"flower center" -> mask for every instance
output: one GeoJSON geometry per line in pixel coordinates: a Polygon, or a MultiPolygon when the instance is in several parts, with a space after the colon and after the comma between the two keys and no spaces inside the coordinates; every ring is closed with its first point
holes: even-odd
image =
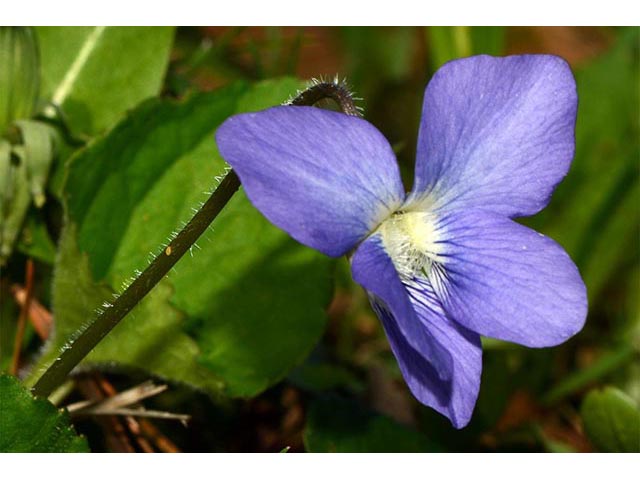
{"type": "Polygon", "coordinates": [[[395,213],[382,223],[378,230],[381,236],[384,248],[391,258],[398,273],[403,280],[410,280],[418,276],[428,276],[434,262],[439,260],[438,255],[442,249],[439,242],[440,234],[437,227],[436,218],[433,214],[425,212],[416,212],[412,211],[395,213]]]}

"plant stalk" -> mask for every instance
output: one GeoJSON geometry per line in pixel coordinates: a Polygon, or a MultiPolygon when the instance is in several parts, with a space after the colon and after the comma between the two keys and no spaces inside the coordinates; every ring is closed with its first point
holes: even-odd
{"type": "MultiPolygon", "coordinates": [[[[188,251],[214,220],[240,186],[240,181],[235,172],[230,170],[216,189],[188,223],[169,244],[111,305],[104,310],[95,320],[77,334],[75,340],[71,341],[43,374],[32,388],[32,393],[37,396],[47,397],[64,382],[67,376],[90,352],[153,288],[171,269],[182,256],[188,251]]],[[[349,91],[340,83],[325,82],[312,85],[289,103],[293,105],[312,105],[323,99],[330,98],[336,102],[344,113],[359,116],[358,110],[349,91]]]]}
{"type": "Polygon", "coordinates": [[[218,187],[184,228],[152,262],[110,306],[81,332],[73,342],[58,357],[39,379],[32,389],[34,395],[48,397],[66,378],[71,371],[151,290],[171,269],[182,256],[187,252],[216,217],[240,186],[240,182],[235,172],[230,171],[224,178],[218,187]]]}

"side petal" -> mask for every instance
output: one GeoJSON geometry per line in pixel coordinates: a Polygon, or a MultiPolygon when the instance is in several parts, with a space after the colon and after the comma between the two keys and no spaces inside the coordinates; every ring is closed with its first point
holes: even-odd
{"type": "Polygon", "coordinates": [[[587,315],[587,301],[586,288],[573,261],[557,243],[545,236],[500,215],[485,211],[449,211],[441,220],[443,234],[440,255],[441,268],[432,268],[430,276],[437,295],[448,315],[457,322],[482,335],[510,341],[532,347],[547,347],[562,343],[582,329],[587,315]]]}
{"type": "Polygon", "coordinates": [[[417,148],[416,178],[411,197],[416,201],[427,199],[438,206],[446,205],[451,208],[483,208],[512,217],[532,215],[546,206],[555,187],[567,173],[574,153],[577,98],[575,81],[567,63],[559,57],[548,55],[524,55],[499,58],[482,55],[448,62],[438,70],[426,88],[417,148]]]}
{"type": "Polygon", "coordinates": [[[406,286],[401,282],[390,259],[377,236],[368,239],[358,248],[352,260],[353,278],[367,290],[373,309],[381,320],[404,378],[414,396],[422,403],[447,416],[456,428],[463,428],[470,420],[478,394],[482,367],[480,337],[447,318],[428,282],[418,280],[406,286]]]}
{"type": "Polygon", "coordinates": [[[343,114],[312,107],[282,106],[255,113],[232,116],[217,129],[216,138],[220,154],[236,171],[251,202],[273,223],[287,232],[295,239],[330,256],[341,256],[351,249],[403,202],[404,192],[394,154],[388,142],[376,128],[364,120],[343,114]]]}

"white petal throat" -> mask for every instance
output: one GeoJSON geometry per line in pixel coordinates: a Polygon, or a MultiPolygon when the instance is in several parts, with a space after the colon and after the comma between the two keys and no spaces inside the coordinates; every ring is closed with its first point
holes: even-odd
{"type": "Polygon", "coordinates": [[[392,260],[396,269],[402,280],[410,280],[419,276],[428,276],[434,263],[443,259],[439,255],[442,249],[441,235],[436,216],[430,213],[410,211],[395,213],[382,223],[378,229],[384,248],[392,260]]]}

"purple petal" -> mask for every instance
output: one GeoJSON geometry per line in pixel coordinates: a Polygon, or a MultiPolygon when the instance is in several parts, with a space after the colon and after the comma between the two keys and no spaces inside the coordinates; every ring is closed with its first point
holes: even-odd
{"type": "Polygon", "coordinates": [[[443,268],[432,269],[430,277],[438,297],[449,316],[468,328],[483,335],[514,342],[532,347],[544,347],[560,344],[581,330],[585,321],[587,310],[586,288],[574,263],[562,248],[548,237],[492,212],[476,210],[449,212],[440,220],[443,238],[440,256],[443,268]]]}
{"type": "Polygon", "coordinates": [[[392,349],[404,378],[414,396],[421,402],[448,417],[456,428],[462,428],[469,422],[478,394],[481,372],[481,348],[479,336],[450,320],[445,315],[430,285],[425,281],[418,281],[405,285],[401,282],[391,261],[381,244],[379,237],[375,236],[368,239],[357,249],[352,260],[353,278],[368,291],[372,305],[382,322],[392,349]]]}
{"type": "Polygon", "coordinates": [[[532,215],[546,206],[555,187],[567,173],[574,153],[574,136],[577,102],[575,82],[568,64],[559,57],[547,55],[527,55],[498,58],[482,55],[449,62],[438,70],[426,89],[417,149],[416,178],[412,194],[413,199],[430,198],[436,205],[457,208],[477,207],[494,211],[512,217],[532,215]]]}
{"type": "Polygon", "coordinates": [[[404,198],[404,192],[394,154],[388,142],[377,129],[364,120],[343,114],[311,107],[282,106],[260,112],[232,116],[220,126],[216,134],[217,144],[222,156],[236,171],[250,200],[270,221],[287,232],[298,241],[331,256],[341,256],[351,249],[370,232],[392,211],[399,207],[404,198]]]}

